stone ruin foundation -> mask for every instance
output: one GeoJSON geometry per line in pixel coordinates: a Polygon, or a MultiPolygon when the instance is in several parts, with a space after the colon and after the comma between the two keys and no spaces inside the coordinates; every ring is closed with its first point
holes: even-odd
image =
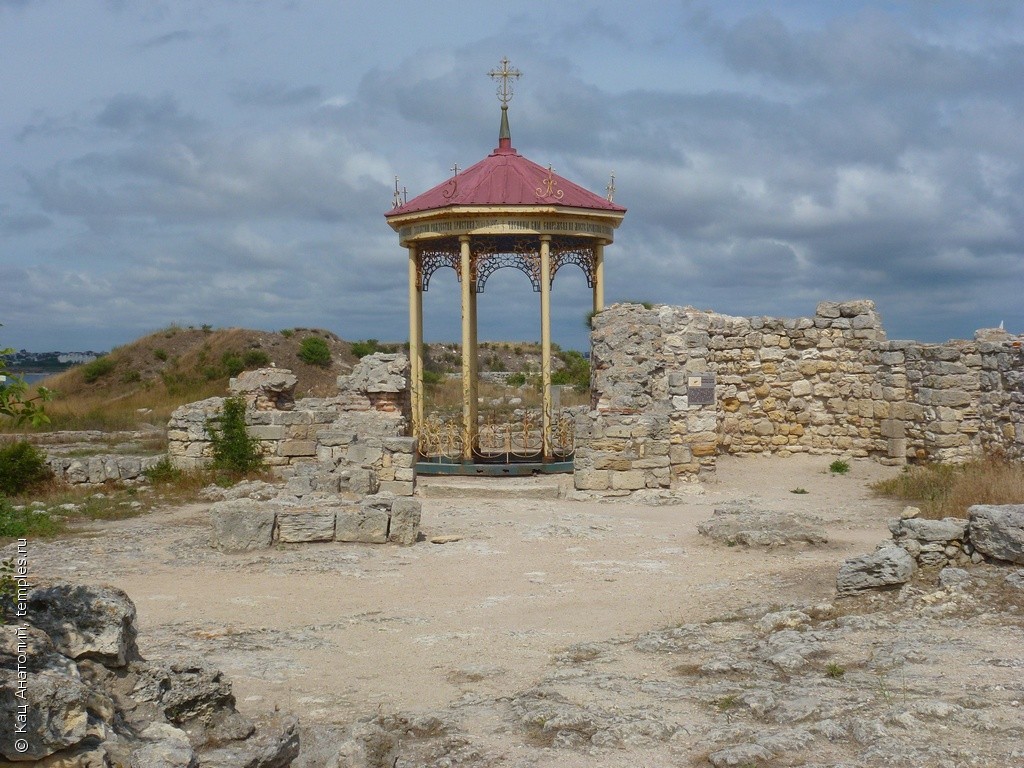
{"type": "MultiPolygon", "coordinates": [[[[230,382],[230,393],[245,400],[247,432],[259,441],[265,464],[286,481],[282,488],[259,483],[254,489],[245,486],[211,507],[212,546],[225,551],[243,551],[284,543],[323,541],[412,544],[418,539],[421,504],[411,498],[415,485],[415,439],[408,437],[410,413],[408,359],[404,355],[380,353],[363,357],[350,374],[338,378],[339,395],[328,398],[294,398],[296,378],[289,370],[268,368],[244,373],[230,382]]],[[[206,425],[223,411],[225,398],[216,397],[183,406],[172,413],[168,433],[168,456],[174,467],[190,469],[206,466],[213,460],[212,443],[206,425]]]]}
{"type": "Polygon", "coordinates": [[[576,419],[575,488],[605,495],[624,495],[643,488],[664,488],[714,472],[717,455],[791,454],[800,452],[868,457],[893,465],[922,461],[963,462],[987,452],[1024,460],[1024,337],[993,328],[976,332],[974,340],[955,340],[941,344],[888,340],[873,301],[819,302],[813,318],[734,317],[688,307],[617,304],[594,316],[592,338],[592,410],[576,419]]]}

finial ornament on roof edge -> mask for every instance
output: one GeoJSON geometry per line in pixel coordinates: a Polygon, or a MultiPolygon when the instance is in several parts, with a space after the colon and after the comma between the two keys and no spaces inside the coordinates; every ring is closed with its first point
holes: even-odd
{"type": "Polygon", "coordinates": [[[610,175],[610,181],[606,187],[606,199],[610,202],[614,202],[614,195],[616,190],[615,183],[615,174],[613,170],[610,175]]]}
{"type": "Polygon", "coordinates": [[[395,179],[395,185],[393,199],[393,208],[399,208],[407,202],[407,191],[405,187],[402,187],[401,192],[399,188],[399,178],[396,174],[395,179]]]}
{"type": "Polygon", "coordinates": [[[504,110],[514,94],[510,79],[518,79],[522,73],[514,67],[510,67],[510,63],[507,57],[503,57],[500,63],[500,69],[497,68],[490,71],[488,75],[496,81],[501,80],[497,88],[497,94],[504,110]]]}

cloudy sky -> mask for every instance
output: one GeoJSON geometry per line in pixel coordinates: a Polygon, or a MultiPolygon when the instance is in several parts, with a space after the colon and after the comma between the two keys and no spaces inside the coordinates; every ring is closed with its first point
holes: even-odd
{"type": "MultiPolygon", "coordinates": [[[[319,325],[350,339],[407,337],[405,253],[384,220],[396,174],[412,197],[487,155],[496,144],[499,108],[488,72],[505,54],[523,73],[510,108],[513,143],[527,157],[601,194],[614,170],[618,202],[630,210],[607,257],[607,298],[690,304],[732,314],[809,315],[822,299],[873,298],[892,338],[944,340],[1004,321],[1009,330],[1024,331],[1024,7],[1016,1],[757,2],[753,1],[367,2],[361,0],[0,0],[0,345],[33,350],[106,349],[172,323],[274,329],[319,325]]],[[[522,273],[502,269],[480,299],[481,339],[539,339],[539,300],[522,273]]],[[[554,283],[554,340],[582,349],[590,294],[579,271],[567,267],[554,283]]],[[[457,338],[458,300],[454,272],[438,272],[425,298],[426,334],[431,341],[457,338]]]]}

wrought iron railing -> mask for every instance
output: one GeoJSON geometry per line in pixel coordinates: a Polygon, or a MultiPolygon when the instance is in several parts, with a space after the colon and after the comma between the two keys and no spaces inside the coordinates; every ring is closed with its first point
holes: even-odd
{"type": "Polygon", "coordinates": [[[548,435],[548,455],[545,456],[543,422],[540,411],[528,411],[515,417],[500,418],[486,417],[472,434],[467,435],[460,418],[430,414],[419,428],[418,447],[421,460],[434,463],[459,464],[465,460],[465,446],[470,440],[472,460],[493,463],[512,463],[536,461],[569,461],[574,455],[574,419],[570,412],[560,411],[552,418],[548,435]]]}

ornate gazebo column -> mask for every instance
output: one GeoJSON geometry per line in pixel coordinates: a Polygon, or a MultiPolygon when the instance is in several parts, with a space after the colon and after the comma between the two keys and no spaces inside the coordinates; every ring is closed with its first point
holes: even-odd
{"type": "Polygon", "coordinates": [[[459,277],[461,288],[461,310],[462,332],[461,338],[462,360],[461,372],[463,404],[463,460],[472,461],[477,418],[477,401],[475,373],[477,352],[476,348],[475,307],[476,289],[471,249],[471,239],[469,235],[459,236],[460,248],[459,277]]]}
{"type": "Polygon", "coordinates": [[[411,384],[410,388],[411,398],[412,423],[411,428],[413,437],[419,437],[419,431],[423,417],[423,353],[422,286],[420,280],[420,270],[418,249],[417,245],[410,245],[408,249],[409,255],[409,351],[411,384]]]}
{"type": "Polygon", "coordinates": [[[551,454],[550,438],[552,414],[551,367],[551,329],[550,314],[551,260],[550,251],[551,235],[540,235],[540,250],[541,326],[543,405],[542,419],[543,431],[543,456],[548,459],[551,454]]]}
{"type": "Polygon", "coordinates": [[[592,271],[593,291],[593,310],[595,313],[603,310],[604,306],[604,242],[596,242],[593,247],[593,267],[592,271]]]}

